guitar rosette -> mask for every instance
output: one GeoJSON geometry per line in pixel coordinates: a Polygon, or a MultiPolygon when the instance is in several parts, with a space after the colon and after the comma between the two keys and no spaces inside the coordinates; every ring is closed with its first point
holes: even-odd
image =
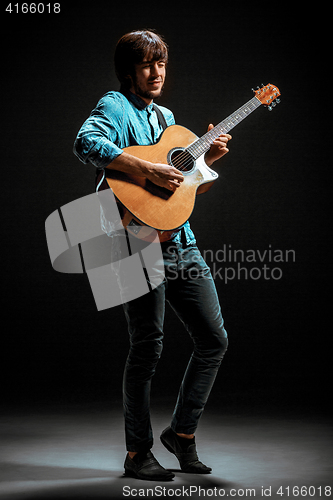
{"type": "Polygon", "coordinates": [[[87,274],[96,305],[98,311],[114,307],[144,295],[161,284],[164,279],[164,268],[162,252],[157,231],[153,242],[146,242],[134,237],[123,227],[115,197],[110,189],[91,194],[73,201],[63,206],[49,215],[45,223],[46,236],[49,254],[53,268],[57,271],[63,273],[78,273],[87,274]],[[107,213],[108,229],[105,233],[104,214],[107,213]]]}

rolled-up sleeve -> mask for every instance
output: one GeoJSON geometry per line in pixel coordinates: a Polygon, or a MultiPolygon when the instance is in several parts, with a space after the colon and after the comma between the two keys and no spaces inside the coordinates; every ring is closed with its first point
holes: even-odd
{"type": "Polygon", "coordinates": [[[104,168],[124,151],[116,145],[120,144],[123,118],[124,111],[121,99],[114,93],[110,92],[103,97],[98,103],[96,107],[91,113],[80,129],[75,141],[73,150],[76,156],[85,164],[91,163],[98,168],[104,168]]]}

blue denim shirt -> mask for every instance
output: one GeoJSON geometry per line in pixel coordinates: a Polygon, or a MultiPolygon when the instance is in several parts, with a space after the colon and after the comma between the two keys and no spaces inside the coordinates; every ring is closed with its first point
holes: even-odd
{"type": "MultiPolygon", "coordinates": [[[[124,94],[120,92],[112,91],[105,94],[99,101],[79,131],[74,144],[74,153],[85,164],[91,163],[98,169],[103,169],[123,152],[123,148],[134,145],[150,145],[158,142],[163,130],[152,104],[147,105],[141,98],[130,92],[124,94]]],[[[168,126],[175,124],[173,113],[165,107],[159,106],[168,126]]],[[[187,244],[195,244],[195,238],[188,221],[184,225],[187,244]]],[[[176,242],[180,242],[180,231],[171,239],[176,242]]]]}

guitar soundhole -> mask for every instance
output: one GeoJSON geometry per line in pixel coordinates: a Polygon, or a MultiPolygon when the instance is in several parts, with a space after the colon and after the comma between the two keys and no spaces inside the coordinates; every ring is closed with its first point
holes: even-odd
{"type": "Polygon", "coordinates": [[[175,148],[170,150],[168,156],[168,163],[185,173],[193,170],[195,160],[191,154],[186,150],[182,148],[175,148]]]}

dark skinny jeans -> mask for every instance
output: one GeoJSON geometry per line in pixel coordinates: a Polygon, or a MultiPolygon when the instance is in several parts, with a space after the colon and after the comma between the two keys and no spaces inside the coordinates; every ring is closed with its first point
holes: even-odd
{"type": "Polygon", "coordinates": [[[130,348],[124,371],[123,386],[126,444],[128,451],[147,451],[153,446],[153,435],[150,418],[150,385],[162,350],[165,301],[168,301],[192,338],[194,348],[180,388],[171,423],[172,429],[178,433],[193,434],[196,429],[209,395],[224,354],[227,349],[228,342],[215,285],[209,269],[196,246],[171,243],[163,243],[162,247],[165,270],[165,278],[162,284],[143,296],[123,304],[128,325],[130,338],[130,348]]]}

